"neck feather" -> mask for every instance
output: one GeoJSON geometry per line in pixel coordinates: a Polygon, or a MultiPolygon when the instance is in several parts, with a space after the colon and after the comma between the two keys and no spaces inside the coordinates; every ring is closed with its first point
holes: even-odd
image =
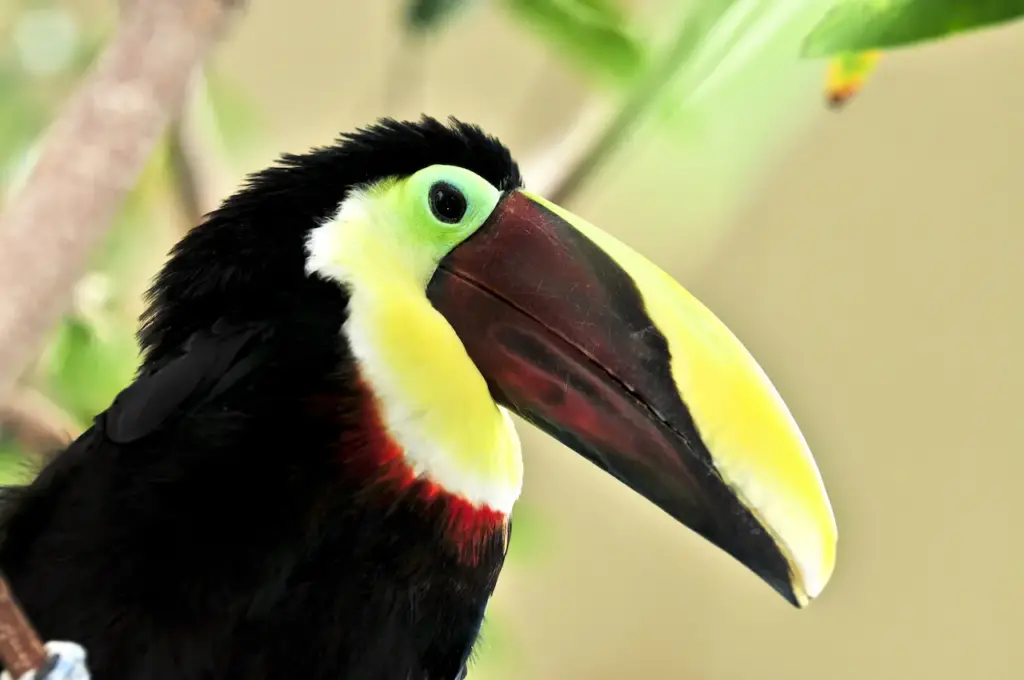
{"type": "Polygon", "coordinates": [[[373,285],[354,285],[344,330],[360,376],[375,399],[377,416],[382,424],[380,431],[388,434],[417,478],[427,479],[457,498],[509,515],[521,491],[523,474],[519,439],[508,412],[495,403],[484,380],[450,325],[430,304],[423,293],[397,283],[377,282],[373,285]]]}
{"type": "Polygon", "coordinates": [[[508,544],[509,514],[481,502],[475,502],[449,490],[425,474],[415,471],[408,454],[387,429],[379,400],[365,379],[360,378],[358,386],[359,402],[359,420],[348,423],[354,431],[347,432],[341,445],[345,474],[366,492],[366,498],[385,511],[400,504],[411,508],[418,515],[423,517],[426,530],[434,533],[461,563],[475,564],[487,554],[498,537],[508,544]]]}

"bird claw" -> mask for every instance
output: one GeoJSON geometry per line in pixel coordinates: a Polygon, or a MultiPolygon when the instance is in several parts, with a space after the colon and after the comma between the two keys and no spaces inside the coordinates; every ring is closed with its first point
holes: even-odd
{"type": "MultiPolygon", "coordinates": [[[[91,676],[86,665],[86,654],[84,649],[78,644],[71,642],[51,641],[44,645],[49,656],[47,662],[40,669],[23,674],[17,680],[91,680],[91,676]]],[[[0,676],[0,680],[11,680],[10,672],[4,671],[0,676]]]]}

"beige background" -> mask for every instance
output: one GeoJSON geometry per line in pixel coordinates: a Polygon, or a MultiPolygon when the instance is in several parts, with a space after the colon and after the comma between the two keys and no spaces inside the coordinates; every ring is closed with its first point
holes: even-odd
{"type": "MultiPolygon", "coordinates": [[[[519,661],[482,667],[474,676],[545,679],[872,679],[1024,679],[1024,548],[1022,544],[1024,341],[1024,30],[1022,26],[890,56],[863,96],[840,115],[820,107],[821,66],[811,65],[743,85],[702,139],[666,143],[662,137],[636,141],[571,207],[644,251],[681,280],[732,326],[773,377],[808,435],[833,498],[841,535],[838,569],[826,593],[806,611],[794,610],[739,566],[537,432],[524,432],[528,469],[526,498],[551,524],[546,557],[507,568],[494,607],[512,628],[519,661]],[[763,157],[755,174],[737,170],[744,148],[756,146],[763,157]],[[769,154],[764,141],[783,140],[769,154]]],[[[398,40],[391,2],[257,2],[216,63],[267,111],[270,134],[255,166],[281,150],[301,150],[382,114],[455,114],[500,134],[520,157],[531,156],[574,117],[587,91],[540,43],[492,9],[475,12],[424,54],[421,85],[397,102],[387,103],[385,81],[398,40]]]]}

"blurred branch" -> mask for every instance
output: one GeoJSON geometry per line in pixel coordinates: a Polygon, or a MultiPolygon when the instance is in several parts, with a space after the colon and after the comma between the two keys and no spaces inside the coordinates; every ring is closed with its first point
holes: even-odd
{"type": "Polygon", "coordinates": [[[179,118],[175,120],[171,128],[169,142],[169,159],[175,193],[180,205],[188,229],[200,222],[204,213],[203,207],[200,154],[186,122],[179,118]]]}
{"type": "Polygon", "coordinates": [[[187,230],[200,223],[210,204],[209,189],[214,183],[214,169],[197,111],[197,105],[203,83],[201,71],[196,73],[189,86],[189,90],[180,112],[172,121],[169,133],[169,162],[173,188],[182,212],[187,230]]]}
{"type": "Polygon", "coordinates": [[[585,107],[558,140],[542,145],[545,150],[542,154],[528,162],[524,171],[532,191],[560,204],[570,198],[572,193],[583,184],[592,172],[596,170],[602,159],[595,158],[594,150],[599,145],[605,147],[601,140],[607,136],[611,117],[606,104],[600,100],[585,107]]]}
{"type": "Polygon", "coordinates": [[[30,671],[40,670],[47,663],[47,652],[38,634],[17,601],[5,576],[0,573],[0,656],[6,671],[12,678],[20,678],[30,671]]]}
{"type": "Polygon", "coordinates": [[[719,0],[708,4],[701,17],[686,15],[661,58],[639,82],[617,108],[609,114],[602,111],[603,107],[595,106],[585,111],[562,142],[537,163],[543,179],[535,190],[555,203],[566,204],[615,151],[655,105],[668,86],[676,80],[680,71],[698,61],[690,59],[704,43],[701,37],[721,19],[733,13],[743,15],[757,0],[719,0]]]}
{"type": "Polygon", "coordinates": [[[13,396],[0,410],[0,429],[17,441],[25,450],[43,455],[49,455],[66,447],[81,431],[79,424],[69,415],[40,392],[30,389],[24,389],[16,392],[13,396]]]}
{"type": "Polygon", "coordinates": [[[221,35],[240,0],[134,0],[124,3],[119,28],[94,67],[42,139],[39,156],[20,191],[11,198],[0,217],[0,331],[0,403],[6,402],[22,370],[68,305],[74,283],[82,276],[95,246],[104,238],[126,193],[132,188],[171,116],[180,110],[191,76],[221,35]]]}

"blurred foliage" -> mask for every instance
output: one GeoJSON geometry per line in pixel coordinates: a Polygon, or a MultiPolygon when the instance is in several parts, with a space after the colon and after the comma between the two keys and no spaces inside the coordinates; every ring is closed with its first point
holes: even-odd
{"type": "MultiPolygon", "coordinates": [[[[170,244],[188,227],[173,210],[178,182],[169,156],[168,139],[163,139],[120,209],[103,247],[93,254],[89,272],[76,286],[71,307],[43,349],[30,374],[31,382],[83,427],[133,378],[138,359],[135,331],[145,289],[170,244]]],[[[112,25],[108,17],[91,11],[90,6],[69,7],[64,3],[42,0],[21,0],[0,9],[0,154],[3,188],[0,197],[16,189],[33,163],[35,142],[98,53],[112,25]]],[[[259,130],[258,116],[238,90],[216,72],[207,72],[192,100],[214,153],[240,154],[250,147],[259,130]]],[[[0,464],[0,482],[19,470],[0,464]]],[[[16,447],[7,441],[0,452],[10,454],[16,447]]]]}
{"type": "Polygon", "coordinates": [[[879,51],[862,52],[843,54],[829,61],[826,88],[826,93],[829,103],[835,107],[841,106],[860,91],[866,80],[876,68],[881,55],[879,51]]]}
{"type": "Polygon", "coordinates": [[[404,19],[407,28],[414,32],[425,32],[435,30],[449,20],[453,19],[467,7],[474,0],[409,0],[406,6],[406,11],[404,19]]]}
{"type": "Polygon", "coordinates": [[[3,437],[0,431],[0,484],[24,483],[31,480],[34,473],[33,468],[30,464],[30,452],[26,451],[15,442],[3,437]]]}
{"type": "Polygon", "coordinates": [[[208,69],[204,74],[205,86],[198,89],[194,105],[199,113],[206,116],[206,126],[210,133],[217,136],[221,144],[220,152],[231,162],[238,162],[239,166],[260,137],[260,133],[264,131],[264,125],[259,113],[235,84],[216,70],[208,69]]]}
{"type": "Polygon", "coordinates": [[[827,68],[826,95],[828,103],[834,107],[842,106],[862,89],[866,81],[876,69],[883,50],[902,48],[996,26],[1020,19],[1024,14],[1024,0],[835,0],[834,5],[803,41],[802,56],[810,58],[830,57],[827,68]]]}
{"type": "Polygon", "coordinates": [[[126,324],[106,324],[71,314],[59,326],[46,355],[47,362],[43,369],[44,385],[49,396],[83,424],[88,423],[92,416],[106,409],[115,395],[132,380],[136,365],[136,348],[133,335],[126,324]]]}
{"type": "Polygon", "coordinates": [[[803,54],[808,57],[834,56],[843,53],[895,48],[931,41],[1012,21],[1024,17],[1024,0],[845,0],[832,8],[809,35],[804,43],[803,54]]]}
{"type": "MultiPolygon", "coordinates": [[[[629,13],[623,10],[615,0],[502,0],[510,16],[522,23],[540,39],[548,43],[552,49],[588,75],[620,84],[638,76],[645,63],[647,46],[631,24],[629,13]]],[[[472,0],[407,0],[404,18],[406,29],[413,33],[437,32],[462,15],[470,4],[483,4],[472,0]]]]}
{"type": "Polygon", "coordinates": [[[555,51],[588,75],[619,84],[627,83],[642,74],[647,62],[647,45],[631,22],[628,14],[613,0],[505,0],[504,4],[512,16],[525,24],[540,38],[547,41],[555,51]]]}

